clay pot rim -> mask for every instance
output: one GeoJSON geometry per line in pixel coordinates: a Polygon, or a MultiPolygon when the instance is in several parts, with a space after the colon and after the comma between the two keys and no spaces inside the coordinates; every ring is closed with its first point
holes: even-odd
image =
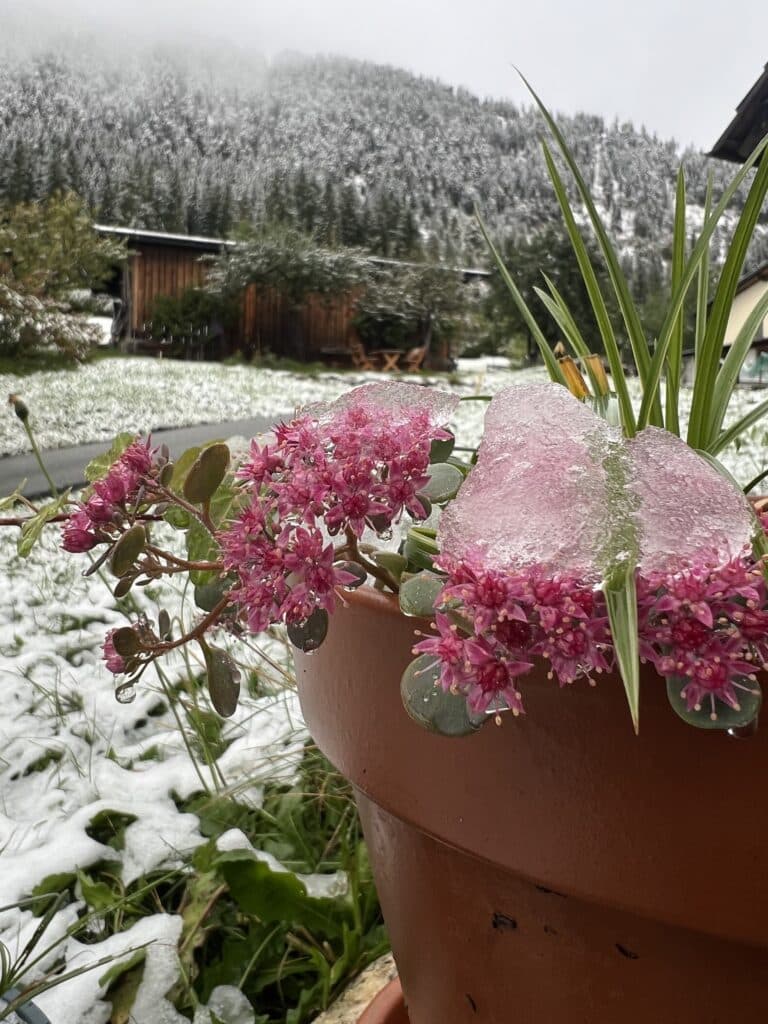
{"type": "Polygon", "coordinates": [[[358,1020],[358,1024],[403,1024],[408,1019],[400,979],[396,977],[387,983],[376,995],[363,1012],[358,1020]]]}

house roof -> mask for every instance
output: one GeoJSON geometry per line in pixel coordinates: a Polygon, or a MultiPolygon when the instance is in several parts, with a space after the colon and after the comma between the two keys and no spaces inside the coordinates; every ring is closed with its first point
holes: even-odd
{"type": "Polygon", "coordinates": [[[753,270],[738,280],[736,287],[736,295],[750,287],[757,282],[768,280],[768,261],[762,263],[753,270]]]}
{"type": "Polygon", "coordinates": [[[768,63],[762,74],[739,104],[735,116],[708,155],[713,157],[738,163],[744,163],[757,144],[768,131],[768,63]]]}

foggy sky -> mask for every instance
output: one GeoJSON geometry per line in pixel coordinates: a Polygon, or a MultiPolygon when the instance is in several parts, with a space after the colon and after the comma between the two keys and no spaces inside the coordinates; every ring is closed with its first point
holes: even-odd
{"type": "Polygon", "coordinates": [[[519,66],[551,109],[567,113],[585,111],[642,125],[661,136],[708,151],[726,127],[737,105],[768,61],[768,47],[763,41],[768,23],[768,8],[758,0],[731,0],[726,4],[712,0],[647,0],[643,3],[618,0],[465,0],[419,3],[414,0],[271,0],[132,0],[119,11],[110,11],[103,0],[0,0],[0,13],[21,17],[33,34],[52,31],[54,26],[78,33],[105,30],[130,44],[126,29],[139,30],[153,38],[180,43],[190,37],[209,37],[239,48],[273,55],[289,48],[305,53],[331,53],[388,63],[465,87],[478,94],[528,102],[527,95],[512,66],[519,66]]]}

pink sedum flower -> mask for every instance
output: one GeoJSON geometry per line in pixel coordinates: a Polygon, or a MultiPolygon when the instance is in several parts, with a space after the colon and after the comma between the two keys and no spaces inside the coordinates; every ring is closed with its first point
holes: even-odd
{"type": "Polygon", "coordinates": [[[125,668],[125,662],[121,655],[119,655],[115,649],[113,641],[114,630],[107,631],[102,648],[102,656],[110,672],[116,675],[124,672],[125,668]]]}

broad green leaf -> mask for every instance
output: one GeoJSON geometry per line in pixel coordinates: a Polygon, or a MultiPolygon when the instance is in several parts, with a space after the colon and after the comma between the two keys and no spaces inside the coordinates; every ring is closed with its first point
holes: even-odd
{"type": "Polygon", "coordinates": [[[466,698],[463,694],[453,694],[443,689],[439,682],[440,672],[439,662],[431,655],[425,654],[420,656],[410,663],[401,678],[401,695],[405,709],[416,722],[430,731],[449,737],[460,737],[476,732],[486,719],[486,715],[470,713],[466,698]]]}
{"type": "Polygon", "coordinates": [[[243,912],[254,916],[262,922],[288,922],[296,926],[303,926],[310,931],[319,930],[330,936],[342,935],[344,924],[354,925],[351,906],[343,899],[317,898],[309,896],[303,883],[292,873],[275,871],[248,851],[240,850],[221,854],[215,862],[217,870],[227,883],[233,899],[243,912]]]}
{"type": "Polygon", "coordinates": [[[714,703],[714,710],[711,702],[689,710],[682,692],[687,680],[671,677],[666,680],[668,699],[675,712],[688,724],[702,729],[713,730],[723,730],[743,728],[755,721],[759,714],[762,701],[762,692],[759,684],[743,677],[739,685],[744,689],[737,689],[739,706],[736,710],[718,699],[714,703]]]}
{"type": "Polygon", "coordinates": [[[103,477],[112,465],[137,437],[136,433],[122,432],[116,436],[109,450],[103,454],[96,457],[87,464],[84,473],[86,480],[91,483],[103,477]]]}
{"type": "Polygon", "coordinates": [[[21,528],[17,544],[17,552],[20,557],[27,557],[30,553],[40,538],[45,527],[52,519],[64,511],[69,502],[69,489],[52,502],[42,507],[36,514],[25,521],[21,528]]]}

